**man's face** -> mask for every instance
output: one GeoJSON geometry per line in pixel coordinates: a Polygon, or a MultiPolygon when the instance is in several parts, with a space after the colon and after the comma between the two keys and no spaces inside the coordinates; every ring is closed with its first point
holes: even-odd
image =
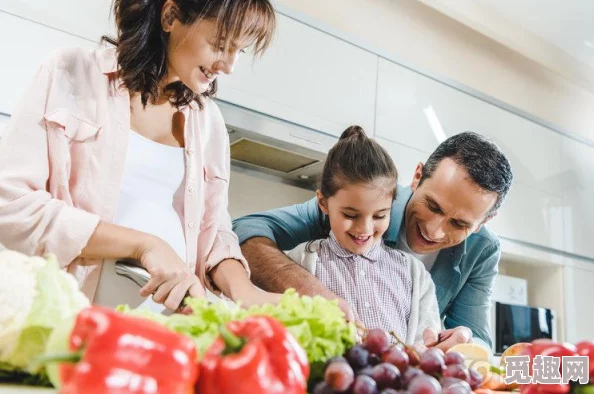
{"type": "Polygon", "coordinates": [[[419,254],[425,254],[456,245],[465,240],[471,233],[476,232],[493,216],[488,216],[497,199],[497,193],[484,191],[470,179],[466,171],[452,160],[446,158],[440,162],[431,177],[426,179],[419,185],[422,168],[422,163],[418,166],[411,186],[413,193],[405,209],[405,221],[407,241],[411,250],[419,254]]]}

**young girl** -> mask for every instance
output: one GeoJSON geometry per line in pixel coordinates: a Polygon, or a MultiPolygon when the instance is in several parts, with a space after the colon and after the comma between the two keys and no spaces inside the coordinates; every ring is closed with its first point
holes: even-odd
{"type": "Polygon", "coordinates": [[[268,0],[114,0],[114,12],[118,34],[111,48],[92,51],[72,49],[59,52],[41,66],[31,86],[15,111],[0,143],[0,236],[6,247],[31,255],[51,252],[57,255],[64,268],[74,275],[89,298],[100,304],[128,303],[135,307],[147,296],[175,310],[187,293],[197,297],[204,296],[205,285],[247,305],[276,300],[278,296],[260,291],[249,282],[247,264],[240,251],[227,210],[230,159],[227,130],[217,106],[210,98],[216,91],[216,78],[220,73],[230,74],[239,55],[249,47],[262,54],[270,42],[275,26],[274,10],[268,0]],[[122,258],[137,259],[152,278],[140,291],[130,280],[115,276],[113,261],[122,258]]]}
{"type": "Polygon", "coordinates": [[[388,153],[375,141],[367,137],[361,127],[353,126],[344,131],[339,141],[329,152],[323,171],[320,188],[317,193],[319,207],[326,216],[326,225],[330,229],[328,238],[303,244],[286,253],[294,260],[313,274],[333,292],[348,302],[354,310],[356,317],[368,328],[378,328],[394,332],[408,344],[420,342],[425,328],[440,329],[440,321],[434,285],[429,274],[420,261],[408,254],[384,245],[382,237],[388,228],[392,203],[396,195],[397,170],[388,153]]]}

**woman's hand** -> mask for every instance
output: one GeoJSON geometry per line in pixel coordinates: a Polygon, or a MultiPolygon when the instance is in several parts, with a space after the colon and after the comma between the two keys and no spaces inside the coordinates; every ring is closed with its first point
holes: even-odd
{"type": "Polygon", "coordinates": [[[188,295],[201,298],[205,297],[205,291],[199,279],[180,258],[170,245],[160,239],[155,237],[150,239],[138,252],[138,259],[143,267],[149,272],[151,278],[147,284],[140,289],[140,295],[146,297],[153,294],[153,300],[158,303],[162,303],[168,308],[172,310],[177,310],[184,298],[188,295]]]}

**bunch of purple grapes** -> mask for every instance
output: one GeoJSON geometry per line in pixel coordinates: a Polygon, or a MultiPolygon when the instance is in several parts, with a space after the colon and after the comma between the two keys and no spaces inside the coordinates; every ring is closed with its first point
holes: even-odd
{"type": "Polygon", "coordinates": [[[362,344],[353,346],[343,356],[330,359],[325,366],[324,380],[315,386],[313,394],[392,394],[406,392],[412,394],[472,394],[472,390],[478,388],[482,382],[482,376],[475,370],[464,365],[464,358],[461,354],[453,352],[445,354],[439,349],[431,348],[421,354],[409,346],[390,345],[390,341],[384,330],[374,329],[368,332],[362,344]]]}

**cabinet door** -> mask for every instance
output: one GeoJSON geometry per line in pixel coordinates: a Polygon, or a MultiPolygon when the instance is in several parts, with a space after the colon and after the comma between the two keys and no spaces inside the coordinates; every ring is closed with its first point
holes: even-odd
{"type": "Polygon", "coordinates": [[[569,266],[565,268],[565,294],[566,318],[565,322],[566,330],[566,340],[572,343],[587,339],[592,340],[594,337],[594,315],[592,312],[592,287],[594,283],[594,267],[588,268],[581,268],[569,266]]]}
{"type": "Polygon", "coordinates": [[[58,0],[47,1],[29,0],[2,0],[0,7],[1,10],[44,25],[97,42],[99,41],[102,35],[114,34],[115,30],[113,20],[110,16],[113,0],[90,0],[80,1],[58,0]]]}
{"type": "Polygon", "coordinates": [[[93,48],[97,46],[92,42],[70,34],[12,15],[0,12],[0,36],[4,37],[2,50],[4,55],[2,65],[2,73],[0,73],[0,85],[2,89],[0,93],[0,113],[11,114],[16,104],[24,92],[42,61],[53,51],[62,47],[84,47],[93,48]]]}
{"type": "Polygon", "coordinates": [[[8,122],[9,117],[4,115],[1,115],[0,113],[0,138],[1,138],[5,127],[7,122],[8,122]]]}
{"type": "Polygon", "coordinates": [[[416,167],[419,162],[423,162],[428,158],[428,153],[424,152],[396,143],[387,140],[377,136],[376,140],[389,153],[397,168],[398,172],[398,183],[402,185],[409,186],[411,184],[416,167]]]}
{"type": "Polygon", "coordinates": [[[489,222],[488,226],[499,235],[507,238],[561,250],[565,249],[563,229],[564,225],[564,211],[562,198],[546,192],[526,186],[517,181],[512,187],[503,206],[498,215],[489,222]]]}
{"type": "Polygon", "coordinates": [[[334,135],[338,135],[351,124],[358,124],[364,127],[369,135],[373,135],[376,78],[377,70],[377,56],[278,13],[278,30],[272,45],[262,57],[253,59],[247,54],[240,58],[232,75],[220,77],[220,89],[218,95],[220,99],[334,135]]]}
{"type": "Polygon", "coordinates": [[[567,247],[567,251],[592,258],[594,258],[594,238],[592,229],[594,225],[594,148],[564,137],[562,146],[563,154],[563,162],[560,173],[563,177],[559,179],[559,183],[563,185],[564,191],[565,225],[565,236],[567,247]]]}
{"type": "MultiPolygon", "coordinates": [[[[446,138],[464,131],[473,131],[492,138],[507,155],[513,168],[515,179],[527,186],[550,191],[550,181],[559,175],[561,160],[560,146],[562,136],[533,122],[398,65],[381,58],[378,67],[378,85],[376,135],[389,140],[427,152],[431,152],[446,138]]],[[[554,192],[560,196],[562,189],[554,192]]]]}
{"type": "Polygon", "coordinates": [[[464,131],[474,131],[492,138],[507,155],[514,173],[514,183],[508,199],[498,217],[491,222],[491,226],[501,235],[514,239],[563,250],[563,185],[560,181],[561,155],[560,148],[562,136],[542,126],[386,60],[380,59],[378,70],[378,96],[377,103],[376,136],[422,151],[430,153],[446,138],[464,131]]]}

